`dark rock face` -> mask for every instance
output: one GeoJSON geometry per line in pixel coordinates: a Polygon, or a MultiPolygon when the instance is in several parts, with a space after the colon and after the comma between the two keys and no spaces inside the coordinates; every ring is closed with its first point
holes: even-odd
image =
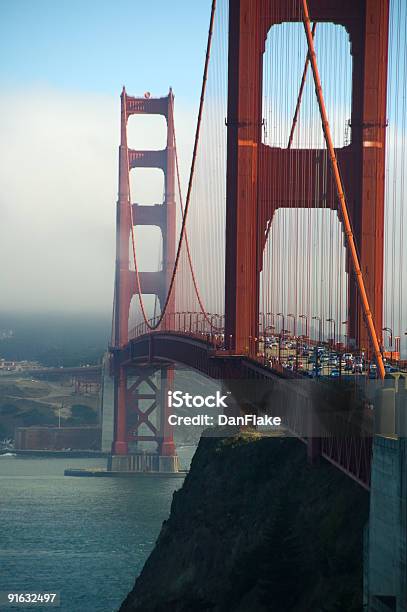
{"type": "Polygon", "coordinates": [[[317,468],[307,465],[305,445],[296,439],[284,438],[259,438],[255,435],[243,434],[227,439],[202,438],[182,489],[174,494],[170,517],[164,524],[155,548],[136,581],[134,588],[120,608],[120,612],[192,612],[196,611],[229,612],[298,611],[311,612],[327,611],[348,612],[362,610],[362,553],[363,529],[368,517],[368,493],[336,469],[323,461],[317,468]]]}

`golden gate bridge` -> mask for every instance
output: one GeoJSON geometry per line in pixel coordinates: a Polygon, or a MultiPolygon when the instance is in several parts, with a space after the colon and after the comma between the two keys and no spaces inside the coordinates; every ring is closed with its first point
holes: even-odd
{"type": "MultiPolygon", "coordinates": [[[[405,308],[406,286],[402,276],[406,248],[404,237],[404,196],[407,70],[406,6],[396,0],[292,0],[213,0],[212,4],[199,107],[186,196],[182,197],[182,183],[176,137],[173,91],[163,98],[131,96],[122,88],[115,283],[110,365],[114,380],[114,439],[111,453],[121,469],[129,469],[140,442],[156,443],[161,470],[176,470],[176,450],[167,417],[166,392],[173,387],[175,364],[183,364],[217,380],[300,381],[311,375],[315,385],[326,377],[343,379],[349,373],[358,386],[373,378],[389,386],[386,374],[403,366],[401,345],[407,324],[405,308]],[[166,147],[161,150],[135,150],[128,146],[127,124],[133,115],[162,115],[166,121],[166,147]],[[164,198],[151,206],[133,200],[131,175],[142,168],[157,168],[164,175],[164,198]],[[160,229],[160,267],[155,271],[140,270],[140,255],[149,239],[147,225],[160,229]],[[320,364],[325,351],[329,364],[320,364]]],[[[306,437],[310,460],[323,456],[368,489],[371,477],[372,434],[361,435],[349,426],[341,437],[306,437]]],[[[406,379],[402,377],[390,383],[404,394],[406,379]]]]}

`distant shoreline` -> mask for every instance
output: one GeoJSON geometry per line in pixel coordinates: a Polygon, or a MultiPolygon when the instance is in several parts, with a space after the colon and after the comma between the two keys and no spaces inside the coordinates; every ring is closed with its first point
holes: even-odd
{"type": "Polygon", "coordinates": [[[63,457],[94,458],[103,458],[107,457],[109,453],[101,451],[83,450],[63,450],[59,451],[55,450],[30,450],[0,449],[0,455],[11,454],[19,456],[38,457],[63,457]]]}

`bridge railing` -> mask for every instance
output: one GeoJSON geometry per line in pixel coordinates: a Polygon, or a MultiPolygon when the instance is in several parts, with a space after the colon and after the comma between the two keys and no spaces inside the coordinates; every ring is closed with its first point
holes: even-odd
{"type": "Polygon", "coordinates": [[[150,333],[159,332],[169,332],[191,336],[201,340],[205,340],[215,348],[221,350],[224,346],[224,315],[212,313],[204,314],[200,312],[191,312],[184,311],[166,314],[158,328],[154,329],[160,317],[154,317],[145,322],[141,322],[129,331],[129,339],[133,339],[150,333]]]}
{"type": "MultiPolygon", "coordinates": [[[[249,337],[245,348],[241,354],[258,362],[263,366],[289,377],[301,375],[319,378],[336,377],[340,379],[348,377],[360,377],[367,380],[377,377],[377,368],[363,351],[350,348],[332,340],[313,339],[305,335],[295,336],[289,330],[283,329],[278,332],[259,322],[259,337],[249,337]]],[[[129,340],[150,334],[167,332],[184,335],[205,342],[212,351],[228,354],[227,344],[231,344],[232,338],[228,338],[229,342],[225,342],[225,318],[222,314],[185,311],[166,313],[158,327],[159,316],[154,317],[133,327],[129,332],[129,340]]],[[[386,366],[390,370],[393,364],[389,360],[386,366]]],[[[398,370],[397,364],[393,363],[394,368],[398,370]]]]}
{"type": "MultiPolygon", "coordinates": [[[[259,337],[249,337],[247,345],[241,354],[257,361],[264,366],[287,376],[302,375],[317,377],[330,377],[363,376],[367,378],[375,378],[375,366],[362,351],[352,349],[332,340],[316,340],[304,335],[296,336],[286,329],[276,332],[269,327],[259,324],[259,337]]],[[[167,332],[185,335],[206,342],[208,346],[215,351],[227,351],[227,345],[232,343],[226,341],[225,334],[224,315],[216,313],[207,313],[187,311],[181,311],[166,314],[157,328],[159,317],[153,317],[134,326],[129,332],[129,340],[150,334],[167,332]]]]}

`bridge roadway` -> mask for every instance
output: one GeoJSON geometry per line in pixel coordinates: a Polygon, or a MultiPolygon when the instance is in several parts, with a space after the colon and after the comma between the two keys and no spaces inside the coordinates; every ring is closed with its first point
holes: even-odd
{"type": "MultiPolygon", "coordinates": [[[[243,383],[261,381],[272,383],[270,393],[283,392],[279,399],[284,409],[289,399],[295,397],[291,405],[295,408],[289,411],[284,421],[290,431],[307,445],[309,459],[314,460],[322,456],[365,488],[369,489],[370,483],[372,440],[372,415],[370,410],[363,422],[367,427],[365,432],[360,426],[350,422],[341,414],[335,413],[335,431],[341,432],[339,436],[330,435],[319,437],[312,434],[316,430],[314,401],[319,395],[319,389],[328,390],[329,398],[335,404],[332,385],[326,386],[321,382],[303,378],[284,368],[279,370],[265,366],[245,355],[228,354],[227,350],[219,350],[211,341],[210,335],[197,336],[177,331],[153,331],[129,340],[128,344],[120,349],[112,349],[117,364],[125,367],[138,366],[147,366],[153,362],[170,365],[176,363],[189,367],[212,379],[221,380],[233,393],[234,385],[240,394],[243,383]],[[304,431],[310,434],[304,437],[304,431]],[[305,384],[298,384],[300,380],[305,384]]],[[[242,398],[252,404],[257,400],[261,400],[261,395],[256,398],[250,397],[242,398]]],[[[249,384],[247,393],[256,394],[256,386],[249,384]]],[[[264,395],[264,385],[258,385],[258,392],[264,395]]],[[[324,406],[325,413],[329,413],[329,406],[324,406]]],[[[273,416],[280,416],[275,410],[273,416]]],[[[273,401],[273,407],[279,403],[273,401]]]]}
{"type": "Polygon", "coordinates": [[[124,348],[118,350],[120,365],[128,365],[133,362],[142,365],[154,361],[182,364],[192,368],[213,379],[227,379],[231,378],[272,380],[276,378],[287,378],[282,373],[264,366],[255,360],[251,359],[245,355],[230,354],[225,350],[220,350],[211,342],[210,335],[194,335],[189,332],[169,331],[156,331],[133,338],[124,348]]]}

